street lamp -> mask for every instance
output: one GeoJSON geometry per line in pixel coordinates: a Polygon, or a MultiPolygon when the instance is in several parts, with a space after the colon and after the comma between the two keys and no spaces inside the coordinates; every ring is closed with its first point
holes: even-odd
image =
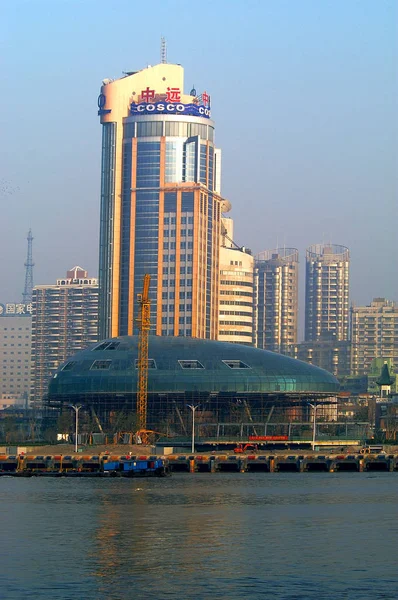
{"type": "Polygon", "coordinates": [[[75,412],[75,453],[79,452],[78,451],[78,415],[79,411],[82,407],[82,405],[69,405],[69,407],[73,409],[75,412]]]}
{"type": "Polygon", "coordinates": [[[186,405],[191,409],[192,413],[192,445],[191,449],[192,455],[195,451],[195,413],[196,409],[200,406],[196,405],[186,405]]]}
{"type": "Polygon", "coordinates": [[[313,409],[313,427],[312,446],[312,447],[313,452],[315,448],[316,434],[316,409],[317,409],[319,405],[310,403],[307,404],[313,409]]]}

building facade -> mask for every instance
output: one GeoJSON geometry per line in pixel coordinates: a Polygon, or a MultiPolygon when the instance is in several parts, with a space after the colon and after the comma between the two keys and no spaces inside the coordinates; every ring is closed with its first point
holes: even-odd
{"type": "Polygon", "coordinates": [[[253,333],[253,312],[254,259],[249,250],[244,247],[240,247],[233,242],[233,219],[223,217],[222,222],[221,244],[220,253],[220,280],[219,303],[219,319],[218,340],[228,342],[252,345],[253,333]]]}
{"type": "Polygon", "coordinates": [[[141,292],[144,273],[151,276],[150,288],[152,332],[158,335],[187,336],[216,339],[218,331],[220,230],[222,213],[230,209],[229,203],[220,197],[221,153],[214,145],[214,123],[210,117],[210,98],[207,92],[184,94],[184,72],[182,66],[162,63],[114,80],[104,80],[98,101],[102,130],[101,219],[100,230],[99,315],[100,337],[133,334],[137,329],[134,320],[137,316],[136,295],[141,292]]]}
{"type": "Polygon", "coordinates": [[[73,354],[98,340],[98,280],[88,276],[87,272],[78,266],[67,272],[66,278],[57,280],[56,285],[45,285],[35,286],[33,290],[32,346],[31,399],[33,403],[39,404],[47,392],[48,382],[60,364],[73,354]]]}
{"type": "Polygon", "coordinates": [[[25,304],[9,303],[0,305],[0,397],[2,406],[17,405],[27,406],[30,389],[31,347],[31,334],[32,320],[31,316],[32,304],[25,304]]]}
{"type": "Polygon", "coordinates": [[[367,306],[358,306],[352,305],[351,312],[350,336],[351,340],[351,375],[364,375],[369,374],[372,360],[378,358],[390,361],[390,366],[398,367],[398,306],[394,302],[381,298],[376,298],[367,306]]]}
{"type": "Polygon", "coordinates": [[[316,244],[307,249],[306,256],[306,286],[305,309],[305,341],[314,341],[324,340],[347,341],[349,332],[349,266],[350,260],[348,248],[340,245],[328,244],[316,244]]]}
{"type": "Polygon", "coordinates": [[[289,356],[319,367],[331,373],[336,377],[340,378],[348,376],[350,372],[350,343],[347,341],[340,341],[324,339],[323,340],[311,342],[304,342],[292,345],[289,350],[289,356]]]}
{"type": "Polygon", "coordinates": [[[255,293],[254,297],[255,309],[255,322],[254,343],[257,347],[284,354],[289,354],[291,347],[297,343],[298,315],[298,272],[299,262],[298,251],[293,248],[278,248],[274,250],[265,251],[255,256],[255,293]]]}

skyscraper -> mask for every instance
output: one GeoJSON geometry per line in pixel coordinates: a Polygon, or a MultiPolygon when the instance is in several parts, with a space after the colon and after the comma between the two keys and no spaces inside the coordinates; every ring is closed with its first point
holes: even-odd
{"type": "Polygon", "coordinates": [[[102,155],[99,300],[100,338],[131,334],[136,331],[134,320],[137,315],[136,296],[141,290],[144,273],[151,274],[150,298],[151,302],[152,332],[158,335],[180,335],[217,339],[218,324],[220,228],[222,213],[230,209],[229,203],[220,197],[221,153],[214,147],[214,123],[210,117],[210,95],[206,92],[199,93],[193,88],[189,94],[184,94],[184,72],[182,66],[163,63],[137,72],[127,73],[125,77],[115,80],[104,80],[98,102],[100,119],[103,127],[102,155]]]}
{"type": "Polygon", "coordinates": [[[297,342],[298,296],[298,251],[293,248],[276,248],[278,249],[261,252],[255,258],[255,343],[257,347],[280,353],[288,353],[291,346],[297,342]]]}
{"type": "Polygon", "coordinates": [[[76,352],[85,348],[92,343],[98,341],[98,283],[97,279],[89,277],[86,271],[80,267],[75,267],[69,271],[65,279],[58,279],[55,285],[41,285],[33,287],[32,349],[31,400],[36,403],[40,403],[47,390],[49,380],[60,364],[76,352]]]}
{"type": "Polygon", "coordinates": [[[308,247],[306,254],[306,287],[305,310],[305,341],[312,341],[327,340],[342,341],[348,340],[349,314],[349,250],[345,246],[328,244],[318,244],[308,247]]]}

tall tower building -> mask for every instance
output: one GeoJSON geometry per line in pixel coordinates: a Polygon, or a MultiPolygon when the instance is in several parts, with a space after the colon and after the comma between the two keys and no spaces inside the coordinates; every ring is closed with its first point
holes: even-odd
{"type": "Polygon", "coordinates": [[[255,336],[254,340],[257,347],[280,353],[287,354],[291,346],[297,343],[298,301],[298,251],[293,248],[278,248],[274,250],[265,251],[255,256],[255,336]]]}
{"type": "Polygon", "coordinates": [[[102,152],[99,299],[100,338],[136,333],[135,320],[137,316],[136,296],[141,290],[144,273],[152,275],[150,288],[152,331],[158,335],[187,336],[216,339],[218,331],[220,230],[222,213],[230,209],[230,204],[220,196],[221,154],[214,144],[214,123],[210,117],[210,97],[207,92],[198,93],[195,89],[184,95],[184,71],[180,65],[162,63],[136,72],[127,73],[125,77],[115,80],[104,79],[98,102],[100,119],[103,127],[102,152]]]}
{"type": "Polygon", "coordinates": [[[249,250],[243,247],[239,247],[233,240],[233,219],[223,217],[222,222],[220,257],[220,291],[218,340],[228,342],[252,345],[253,331],[253,293],[254,259],[249,250]]]}
{"type": "Polygon", "coordinates": [[[373,359],[379,359],[390,360],[390,366],[398,367],[398,307],[394,302],[381,298],[376,298],[367,306],[351,306],[351,375],[365,375],[369,373],[373,359]]]}
{"type": "Polygon", "coordinates": [[[344,341],[348,340],[349,314],[349,250],[345,246],[328,244],[317,244],[308,248],[306,254],[306,288],[305,311],[305,341],[312,341],[327,340],[344,341]]]}
{"type": "Polygon", "coordinates": [[[76,267],[67,272],[66,279],[58,279],[55,285],[41,285],[33,287],[32,318],[32,359],[31,382],[31,400],[36,403],[40,403],[47,390],[49,380],[53,375],[60,364],[70,356],[98,340],[98,279],[89,277],[86,271],[80,267],[76,267]]]}

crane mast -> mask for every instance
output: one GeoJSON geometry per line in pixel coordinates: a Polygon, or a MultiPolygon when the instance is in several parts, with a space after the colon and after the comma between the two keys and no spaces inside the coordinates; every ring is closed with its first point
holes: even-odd
{"type": "Polygon", "coordinates": [[[147,425],[147,400],[148,378],[148,342],[150,326],[150,308],[149,289],[151,276],[148,274],[144,275],[142,294],[137,294],[137,301],[139,306],[138,319],[138,367],[137,390],[137,411],[139,431],[144,433],[147,425]]]}

